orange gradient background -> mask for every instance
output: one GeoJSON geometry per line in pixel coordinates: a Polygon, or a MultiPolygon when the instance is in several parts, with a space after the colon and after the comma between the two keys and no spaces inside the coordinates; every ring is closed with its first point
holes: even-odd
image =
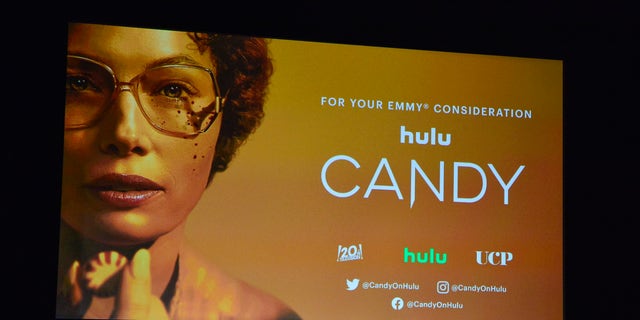
{"type": "MultiPolygon", "coordinates": [[[[263,124],[238,153],[227,171],[217,175],[188,222],[188,239],[225,270],[285,300],[305,319],[563,319],[562,60],[553,60],[440,52],[271,39],[270,44],[275,66],[263,124]],[[486,194],[474,204],[453,202],[454,162],[475,163],[486,173],[486,194]],[[521,109],[532,110],[532,118],[488,117],[434,113],[434,104],[521,109]],[[387,159],[403,199],[395,191],[373,190],[368,198],[363,197],[382,158],[387,159]],[[451,135],[450,146],[399,143],[401,125],[413,132],[436,132],[451,135]],[[332,188],[344,192],[358,185],[361,189],[351,197],[337,198],[328,193],[322,185],[321,172],[326,160],[336,155],[349,155],[361,165],[359,169],[345,161],[335,162],[326,175],[332,188]],[[415,160],[436,187],[440,181],[440,161],[444,162],[444,198],[441,203],[420,176],[415,183],[415,203],[411,206],[411,160],[415,160]],[[418,284],[420,290],[346,289],[346,278],[383,283],[404,282],[418,284]],[[436,283],[444,279],[452,284],[502,286],[507,293],[436,292],[436,283]],[[404,247],[412,251],[447,253],[446,264],[404,263],[404,247]],[[504,266],[476,264],[476,251],[512,252],[514,258],[504,266]],[[507,183],[521,165],[526,166],[509,190],[509,204],[503,204],[503,190],[487,164],[492,164],[507,183]],[[338,246],[355,245],[363,247],[363,260],[337,262],[338,246]],[[462,303],[462,309],[407,309],[407,301],[462,303]],[[388,101],[427,103],[430,108],[420,111],[393,111],[386,108],[388,101]],[[382,101],[383,109],[353,108],[349,98],[382,101]],[[321,105],[321,97],[344,98],[345,107],[321,105]],[[392,298],[403,297],[406,306],[401,311],[391,308],[392,298]]],[[[482,180],[476,170],[460,168],[459,196],[472,197],[480,192],[482,180]]],[[[382,170],[377,185],[391,185],[387,170],[382,170]]]]}

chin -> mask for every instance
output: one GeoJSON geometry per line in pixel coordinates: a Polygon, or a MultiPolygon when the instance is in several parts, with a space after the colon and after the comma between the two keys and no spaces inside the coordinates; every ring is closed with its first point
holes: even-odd
{"type": "Polygon", "coordinates": [[[111,216],[105,219],[100,219],[100,225],[95,227],[99,229],[89,235],[96,241],[107,245],[118,246],[135,246],[155,241],[161,235],[167,232],[164,228],[153,225],[149,219],[132,214],[128,214],[123,216],[111,216]]]}

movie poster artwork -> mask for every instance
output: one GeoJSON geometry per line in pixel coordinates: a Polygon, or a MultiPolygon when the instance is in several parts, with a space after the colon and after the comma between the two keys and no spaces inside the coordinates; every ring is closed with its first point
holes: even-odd
{"type": "Polygon", "coordinates": [[[562,60],[543,59],[314,42],[273,38],[268,40],[274,71],[269,86],[263,123],[239,150],[226,171],[217,174],[187,219],[186,240],[222,270],[285,301],[304,319],[482,319],[559,320],[563,318],[563,69],[562,60]]]}

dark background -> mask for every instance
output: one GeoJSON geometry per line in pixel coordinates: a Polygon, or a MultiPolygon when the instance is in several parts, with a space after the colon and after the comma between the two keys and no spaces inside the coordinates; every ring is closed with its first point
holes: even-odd
{"type": "Polygon", "coordinates": [[[635,274],[639,191],[637,151],[639,146],[637,129],[638,101],[638,26],[630,8],[613,2],[602,4],[514,3],[490,5],[484,3],[471,5],[452,1],[445,6],[428,3],[411,6],[396,2],[347,7],[347,3],[238,4],[185,2],[141,4],[121,3],[85,3],[30,8],[5,27],[4,64],[12,75],[5,79],[5,121],[10,124],[4,136],[9,145],[3,150],[4,171],[9,177],[3,192],[5,199],[5,274],[13,286],[5,292],[11,297],[5,308],[9,314],[32,315],[31,319],[54,319],[62,137],[64,95],[62,89],[66,44],[66,24],[71,21],[122,24],[134,26],[201,30],[277,38],[443,51],[555,59],[564,60],[564,167],[565,319],[593,318],[628,319],[635,304],[632,295],[638,284],[635,274]]]}

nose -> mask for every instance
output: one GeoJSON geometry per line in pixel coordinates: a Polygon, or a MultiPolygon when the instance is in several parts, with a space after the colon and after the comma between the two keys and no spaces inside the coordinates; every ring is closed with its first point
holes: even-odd
{"type": "Polygon", "coordinates": [[[150,144],[148,137],[146,133],[149,125],[144,117],[132,90],[131,85],[124,83],[119,88],[112,101],[112,105],[107,113],[100,123],[101,140],[100,145],[101,151],[107,154],[119,156],[126,156],[132,154],[144,155],[148,152],[150,144]]]}

